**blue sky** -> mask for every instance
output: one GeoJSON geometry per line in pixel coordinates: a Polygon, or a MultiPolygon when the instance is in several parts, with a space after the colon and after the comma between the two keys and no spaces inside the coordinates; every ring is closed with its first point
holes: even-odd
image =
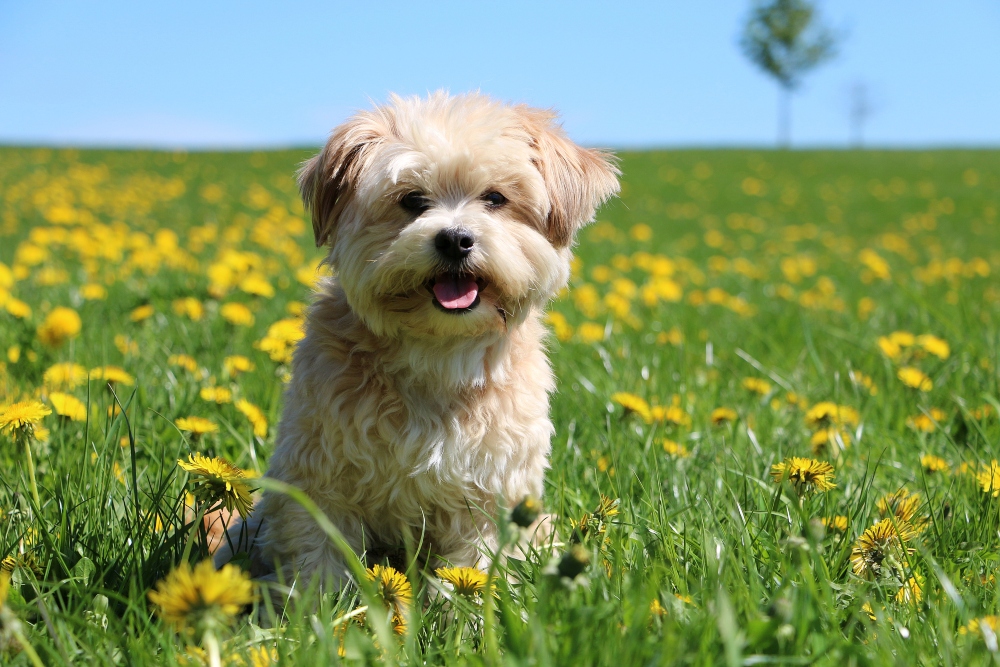
{"type": "MultiPolygon", "coordinates": [[[[445,87],[454,92],[478,89],[504,99],[559,109],[569,134],[582,143],[612,147],[774,145],[776,129],[777,86],[747,63],[736,43],[750,0],[662,0],[658,2],[475,2],[385,2],[115,1],[69,2],[0,0],[0,143],[222,147],[313,145],[349,114],[392,91],[410,95],[445,87]]],[[[793,145],[843,146],[849,142],[849,89],[855,81],[865,81],[877,108],[866,128],[866,143],[885,146],[1000,145],[1000,3],[995,0],[844,0],[819,3],[827,22],[844,36],[837,59],[808,76],[793,105],[793,145]]]]}

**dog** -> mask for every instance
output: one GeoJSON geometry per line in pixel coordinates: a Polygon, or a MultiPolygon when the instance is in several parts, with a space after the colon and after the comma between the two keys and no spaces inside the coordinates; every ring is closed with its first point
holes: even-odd
{"type": "MultiPolygon", "coordinates": [[[[359,556],[398,553],[407,532],[418,537],[438,562],[483,568],[499,548],[496,516],[528,496],[541,497],[553,431],[547,400],[556,385],[545,351],[544,307],[568,282],[575,234],[619,188],[617,161],[607,152],[579,147],[566,137],[553,112],[502,103],[479,93],[452,96],[441,91],[422,98],[391,97],[389,103],[358,113],[334,130],[322,151],[303,165],[297,178],[318,247],[326,245],[334,277],[321,283],[306,318],[305,333],[296,350],[268,476],[301,488],[336,525],[359,556]]],[[[234,526],[214,558],[220,566],[239,552],[248,552],[251,574],[263,579],[321,578],[335,587],[349,576],[344,558],[305,510],[289,496],[265,491],[247,524],[234,526]]]]}

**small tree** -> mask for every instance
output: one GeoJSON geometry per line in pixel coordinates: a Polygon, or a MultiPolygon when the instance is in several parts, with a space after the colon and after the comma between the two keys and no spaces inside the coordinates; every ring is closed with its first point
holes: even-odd
{"type": "Polygon", "coordinates": [[[786,147],[790,144],[791,96],[807,72],[835,55],[835,39],[832,33],[820,24],[818,13],[813,5],[805,0],[757,0],[747,20],[740,44],[745,55],[755,64],[777,80],[782,91],[779,104],[778,135],[779,145],[786,147]]]}
{"type": "Polygon", "coordinates": [[[849,111],[852,134],[852,144],[854,148],[864,148],[864,127],[869,118],[876,112],[876,105],[873,101],[868,85],[864,81],[858,80],[852,84],[849,91],[850,99],[850,107],[849,111]]]}

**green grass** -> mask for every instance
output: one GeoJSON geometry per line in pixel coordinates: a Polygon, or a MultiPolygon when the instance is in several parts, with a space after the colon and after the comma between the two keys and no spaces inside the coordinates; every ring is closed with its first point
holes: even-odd
{"type": "MultiPolygon", "coordinates": [[[[344,634],[332,623],[361,603],[357,595],[306,599],[283,623],[262,629],[247,615],[224,633],[223,655],[247,657],[251,647],[267,646],[286,664],[330,664],[340,659],[411,664],[993,664],[998,642],[990,628],[963,631],[972,620],[999,613],[1000,499],[983,492],[976,475],[1000,454],[1000,391],[1000,154],[994,151],[872,152],[733,151],[625,152],[623,192],[581,236],[572,287],[551,309],[563,316],[549,346],[559,385],[551,406],[556,431],[544,502],[564,540],[605,495],[621,502],[604,535],[583,538],[592,565],[573,583],[553,575],[549,555],[510,564],[493,609],[436,596],[424,575],[409,572],[418,596],[407,634],[388,647],[355,623],[344,634]],[[787,394],[811,405],[828,400],[857,410],[860,423],[843,428],[851,445],[816,455],[834,465],[835,490],[798,496],[790,483],[775,484],[770,467],[788,456],[813,456],[805,409],[787,394]],[[902,487],[921,496],[914,520],[927,526],[878,578],[853,575],[850,554],[858,537],[880,517],[876,501],[902,487]],[[947,359],[924,353],[910,358],[934,383],[927,393],[907,387],[896,376],[904,360],[887,358],[876,341],[895,331],[937,335],[951,346],[947,359]],[[631,392],[653,405],[681,407],[690,424],[649,423],[611,399],[616,392],[631,392]],[[650,266],[658,260],[668,297],[644,301],[650,266]],[[919,602],[896,601],[904,578],[922,580],[919,602]],[[928,454],[945,459],[951,472],[927,472],[920,462],[928,454]],[[734,409],[738,419],[714,426],[710,415],[719,406],[734,409]],[[770,386],[763,397],[742,385],[745,378],[763,378],[770,386]],[[815,521],[846,516],[844,533],[815,521]],[[870,377],[877,394],[851,380],[852,371],[870,377]],[[684,446],[687,457],[666,453],[664,438],[684,446]]],[[[254,345],[310,291],[296,276],[318,259],[291,178],[306,152],[208,154],[1,149],[0,159],[0,407],[25,397],[48,397],[42,373],[57,362],[120,366],[137,379],[134,386],[91,381],[67,390],[88,405],[86,421],[46,417],[50,436],[32,449],[41,507],[33,506],[23,450],[0,434],[0,554],[17,560],[10,596],[0,616],[0,663],[32,664],[9,635],[15,621],[45,665],[183,664],[187,638],[158,620],[146,593],[184,557],[200,562],[205,545],[183,510],[186,479],[175,460],[195,451],[226,457],[246,469],[265,472],[281,407],[284,366],[254,345]],[[55,348],[40,341],[37,328],[57,305],[72,307],[82,319],[80,335],[55,348]],[[271,428],[261,439],[233,404],[207,403],[198,390],[221,385],[262,408],[271,428]],[[260,274],[276,291],[270,298],[223,286],[209,268],[219,261],[260,274]],[[194,440],[173,426],[177,418],[195,415],[215,420],[221,430],[194,440]],[[233,326],[218,314],[227,302],[242,302],[255,314],[253,326],[233,326]],[[248,356],[256,370],[229,378],[222,363],[231,354],[248,356]],[[174,312],[173,301],[195,297],[205,310],[199,321],[174,312]],[[107,298],[83,300],[81,285],[104,284],[107,298]],[[168,362],[178,353],[196,359],[195,373],[168,362]],[[28,318],[9,314],[13,297],[32,308],[28,318]],[[148,303],[154,316],[134,323],[129,314],[148,303]]]]}

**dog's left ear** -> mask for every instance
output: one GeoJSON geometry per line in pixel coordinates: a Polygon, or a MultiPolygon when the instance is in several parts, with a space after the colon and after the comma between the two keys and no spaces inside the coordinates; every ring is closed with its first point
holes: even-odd
{"type": "Polygon", "coordinates": [[[375,142],[383,137],[379,127],[371,115],[360,114],[334,129],[322,152],[302,164],[297,176],[298,183],[305,207],[311,211],[315,243],[319,247],[334,239],[336,224],[346,205],[356,188],[358,179],[364,167],[364,159],[375,142]]]}
{"type": "Polygon", "coordinates": [[[565,247],[570,245],[577,230],[593,220],[597,207],[619,192],[617,159],[612,154],[598,150],[582,148],[571,141],[557,124],[555,113],[521,106],[518,111],[537,151],[535,163],[544,180],[550,202],[547,224],[547,237],[555,247],[565,247]]]}

